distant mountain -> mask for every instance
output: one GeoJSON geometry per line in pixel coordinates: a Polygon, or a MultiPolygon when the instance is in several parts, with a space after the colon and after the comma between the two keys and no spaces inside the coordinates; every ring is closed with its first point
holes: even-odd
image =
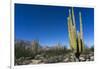
{"type": "Polygon", "coordinates": [[[15,44],[19,44],[21,47],[21,45],[26,47],[27,48],[31,48],[32,47],[31,42],[31,41],[22,40],[18,39],[16,39],[15,42],[15,44]]]}
{"type": "Polygon", "coordinates": [[[35,46],[34,44],[38,43],[40,49],[41,48],[41,49],[49,50],[49,49],[63,49],[63,48],[67,48],[67,46],[64,45],[58,44],[54,46],[50,46],[50,47],[49,46],[41,46],[41,44],[39,44],[40,43],[34,40],[34,41],[27,41],[27,40],[15,39],[15,44],[17,44],[17,46],[25,46],[25,48],[32,48],[33,45],[35,46]],[[33,44],[33,45],[32,44],[33,44]]]}

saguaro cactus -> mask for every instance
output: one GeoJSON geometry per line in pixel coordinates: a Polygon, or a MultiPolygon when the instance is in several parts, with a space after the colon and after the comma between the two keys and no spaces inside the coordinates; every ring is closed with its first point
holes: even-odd
{"type": "Polygon", "coordinates": [[[34,40],[31,45],[32,45],[32,49],[31,47],[32,51],[33,56],[37,54],[39,49],[39,41],[35,40],[34,40]]]}
{"type": "Polygon", "coordinates": [[[71,11],[69,8],[69,15],[67,19],[68,23],[68,28],[69,36],[69,40],[71,49],[75,55],[77,59],[78,57],[78,60],[80,55],[84,50],[84,46],[83,37],[82,24],[82,19],[81,12],[79,12],[79,16],[80,26],[80,32],[76,31],[75,17],[74,12],[74,10],[73,7],[71,11]]]}

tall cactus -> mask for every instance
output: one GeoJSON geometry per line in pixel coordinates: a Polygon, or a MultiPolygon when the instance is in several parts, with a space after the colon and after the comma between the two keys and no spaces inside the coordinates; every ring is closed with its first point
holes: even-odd
{"type": "Polygon", "coordinates": [[[80,54],[83,52],[84,48],[83,37],[82,24],[82,19],[81,12],[79,12],[79,16],[80,26],[80,32],[77,32],[76,30],[75,17],[74,13],[74,9],[72,7],[72,10],[69,10],[69,15],[67,19],[68,23],[68,28],[69,36],[69,40],[71,49],[77,58],[79,59],[80,54]]]}

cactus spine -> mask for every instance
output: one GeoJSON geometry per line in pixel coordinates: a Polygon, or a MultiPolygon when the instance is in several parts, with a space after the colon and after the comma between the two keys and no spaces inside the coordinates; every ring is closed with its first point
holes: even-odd
{"type": "Polygon", "coordinates": [[[79,17],[80,27],[80,31],[79,33],[76,29],[75,19],[74,10],[72,7],[72,12],[70,9],[69,11],[69,15],[67,19],[68,23],[68,28],[69,36],[69,40],[71,49],[75,54],[75,55],[78,59],[81,53],[82,53],[84,48],[83,37],[82,23],[82,19],[81,12],[79,12],[79,17]]]}

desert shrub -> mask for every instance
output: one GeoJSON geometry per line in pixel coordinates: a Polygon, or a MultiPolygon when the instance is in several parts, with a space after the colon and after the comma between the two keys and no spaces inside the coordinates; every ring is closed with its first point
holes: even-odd
{"type": "Polygon", "coordinates": [[[94,47],[93,45],[90,49],[93,53],[94,51],[94,47]]]}
{"type": "Polygon", "coordinates": [[[15,46],[15,58],[17,59],[21,57],[27,57],[31,56],[31,50],[29,48],[25,48],[25,46],[24,42],[19,42],[21,43],[16,43],[15,46]]]}

